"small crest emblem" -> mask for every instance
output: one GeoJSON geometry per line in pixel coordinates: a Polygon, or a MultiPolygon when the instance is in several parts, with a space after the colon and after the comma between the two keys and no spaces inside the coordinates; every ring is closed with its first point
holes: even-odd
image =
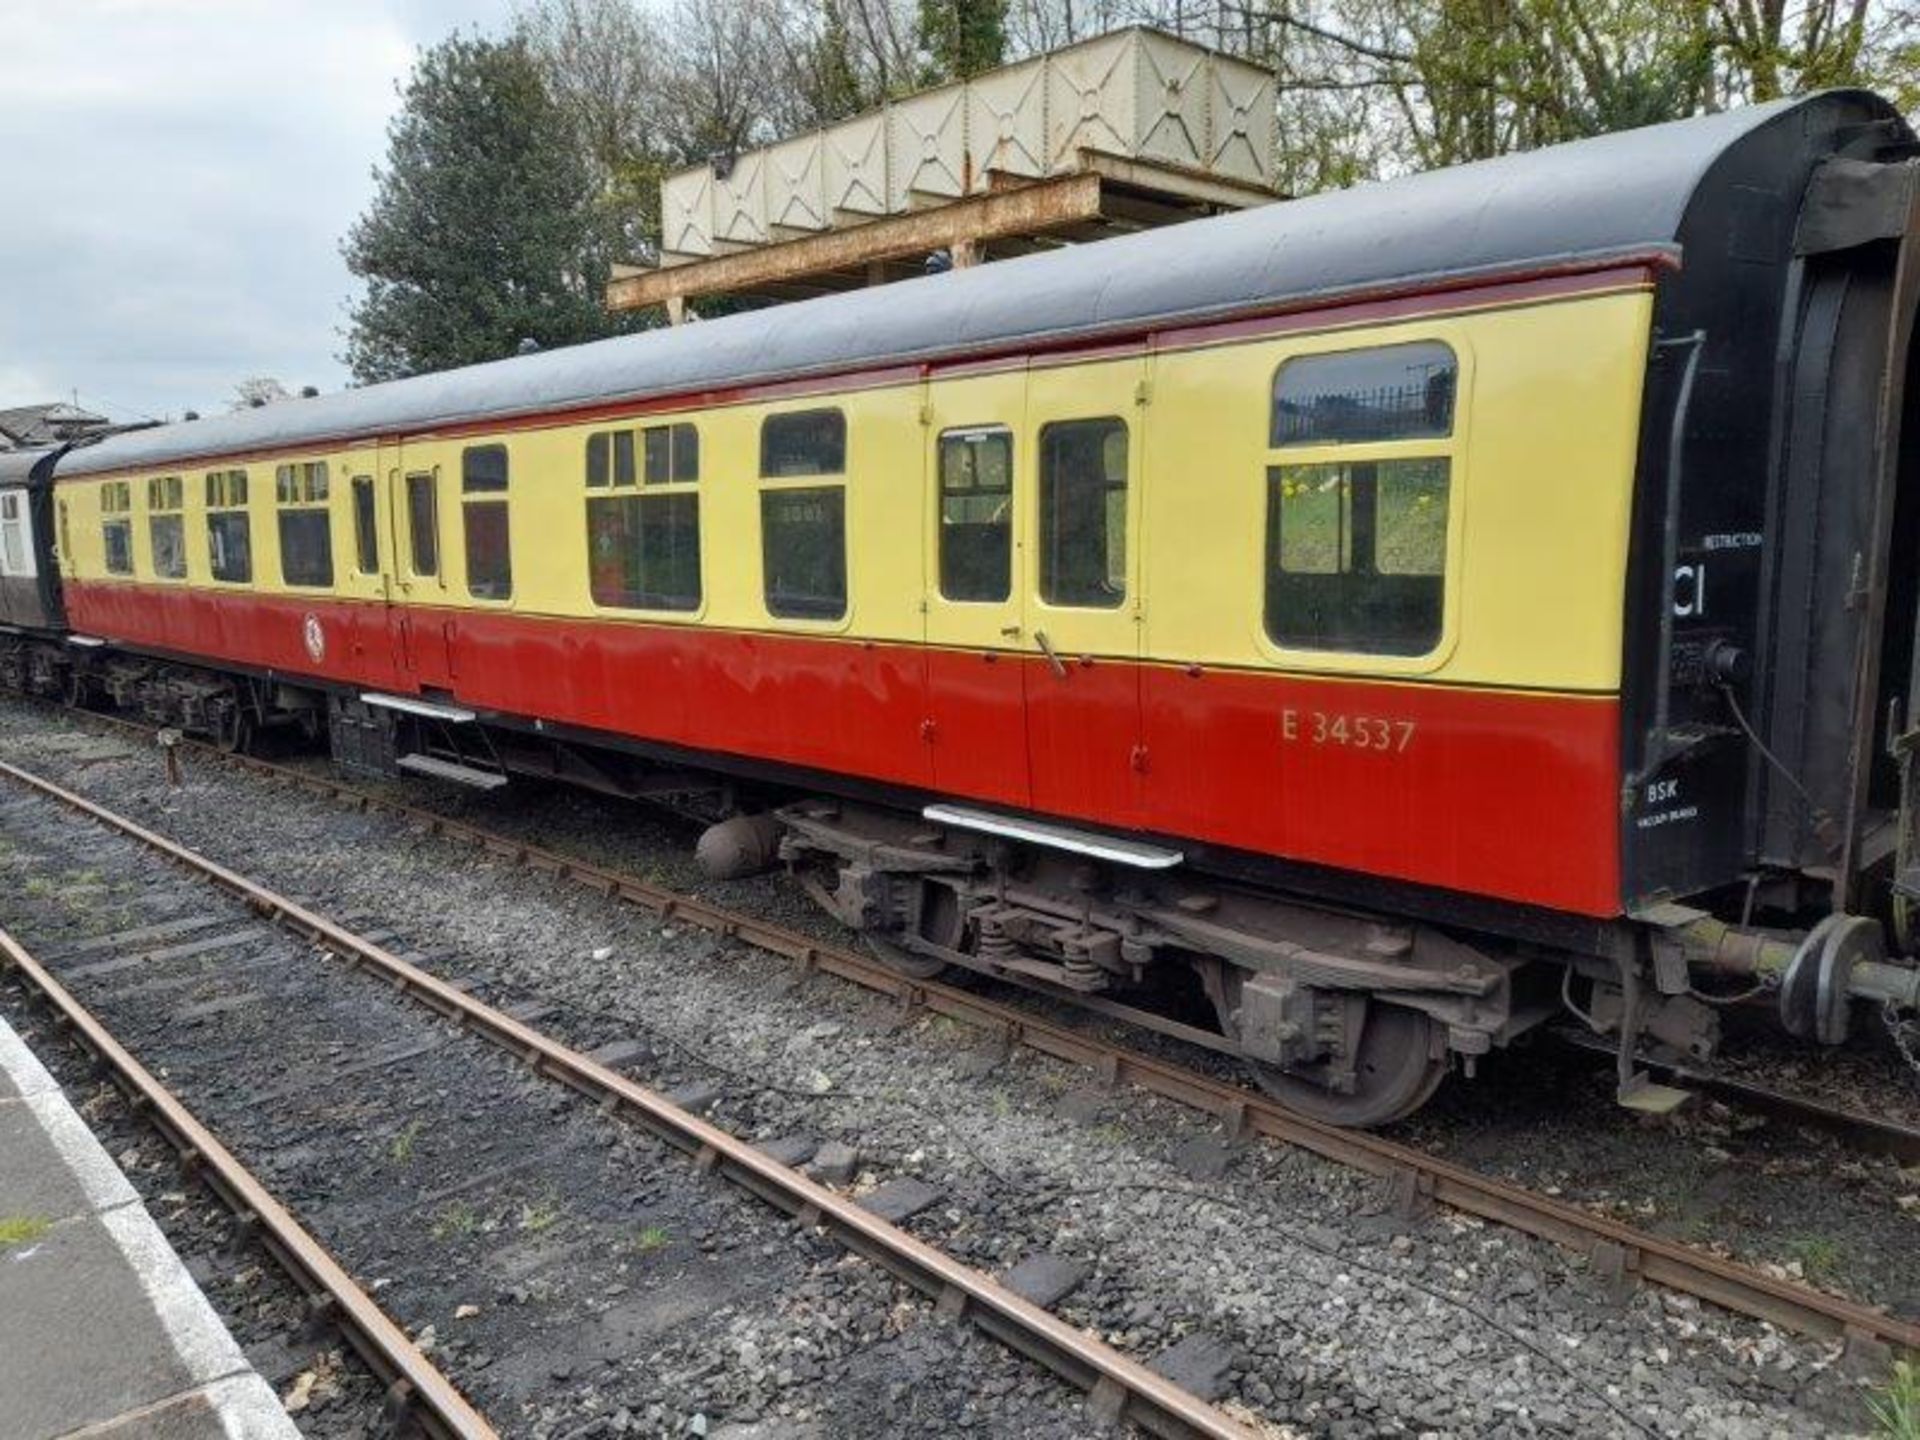
{"type": "Polygon", "coordinates": [[[324,660],[326,649],[326,638],[319,616],[310,612],[305,615],[303,626],[303,637],[306,650],[313,661],[318,662],[324,660]]]}

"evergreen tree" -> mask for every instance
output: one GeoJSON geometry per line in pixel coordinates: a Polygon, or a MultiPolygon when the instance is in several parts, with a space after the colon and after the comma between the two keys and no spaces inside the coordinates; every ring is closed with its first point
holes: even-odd
{"type": "Polygon", "coordinates": [[[420,56],[405,91],[403,110],[390,127],[386,168],[376,172],[377,194],[342,246],[348,268],[367,285],[352,311],[344,361],[361,384],[509,356],[528,338],[545,347],[577,343],[628,327],[601,304],[614,238],[590,168],[567,118],[549,95],[535,61],[519,38],[500,42],[456,35],[420,56]]]}
{"type": "Polygon", "coordinates": [[[918,38],[930,61],[929,72],[923,78],[923,83],[932,84],[966,78],[1001,65],[1006,47],[1007,0],[920,0],[918,38]]]}

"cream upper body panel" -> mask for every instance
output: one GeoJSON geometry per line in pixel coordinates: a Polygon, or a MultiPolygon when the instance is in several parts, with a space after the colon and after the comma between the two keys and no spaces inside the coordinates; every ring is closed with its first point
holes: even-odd
{"type": "MultiPolygon", "coordinates": [[[[819,634],[914,644],[927,637],[925,604],[937,562],[934,447],[948,425],[1005,425],[1014,437],[1015,583],[1034,610],[1032,541],[1039,529],[1038,430],[1065,417],[1125,419],[1130,452],[1125,622],[1089,628],[1103,651],[1162,662],[1602,693],[1619,687],[1624,581],[1642,386],[1653,306],[1650,289],[1630,288],[1552,300],[1065,363],[1043,358],[981,380],[961,375],[684,410],[448,436],[421,435],[324,451],[203,461],[182,470],[186,576],[168,580],[155,575],[147,472],[61,479],[63,569],[68,577],[511,612],[533,616],[819,634]],[[1451,433],[1439,441],[1392,441],[1366,448],[1367,456],[1430,455],[1447,461],[1444,608],[1438,643],[1418,656],[1293,649],[1275,643],[1264,622],[1270,466],[1339,460],[1347,447],[1275,448],[1270,426],[1275,372],[1290,358],[1422,341],[1444,343],[1459,367],[1451,433]],[[692,609],[652,610],[596,604],[589,585],[587,446],[594,433],[673,422],[698,428],[699,475],[679,488],[698,497],[699,597],[692,609]],[[797,487],[843,496],[847,602],[840,616],[778,617],[769,612],[763,564],[763,495],[797,487]],[[280,465],[325,463],[333,585],[288,584],[275,479],[280,465]],[[845,415],[844,473],[787,479],[760,475],[762,427],[770,416],[831,408],[845,415]],[[235,468],[247,471],[253,574],[243,585],[215,580],[210,563],[207,472],[235,468]],[[510,521],[511,587],[475,595],[464,536],[470,502],[505,500],[510,521]],[[439,573],[413,575],[407,476],[432,476],[439,573]],[[506,490],[479,496],[462,486],[464,454],[494,444],[506,447],[506,490]],[[378,572],[361,571],[353,491],[357,478],[373,482],[378,572]],[[133,573],[108,574],[104,526],[130,521],[133,573]],[[129,510],[103,514],[102,494],[125,481],[129,510]]],[[[960,643],[993,644],[985,629],[960,643]]]]}

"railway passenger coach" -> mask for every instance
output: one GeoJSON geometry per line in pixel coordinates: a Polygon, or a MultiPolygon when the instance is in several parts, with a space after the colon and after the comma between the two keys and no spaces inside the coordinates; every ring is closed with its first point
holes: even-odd
{"type": "Polygon", "coordinates": [[[827,907],[914,975],[960,964],[1096,1003],[1161,976],[1189,977],[1218,1034],[1131,1004],[1125,1013],[1243,1056],[1282,1098],[1335,1122],[1376,1123],[1417,1107],[1446,1073],[1571,1005],[1621,1044],[1623,1099],[1660,1103],[1632,1072],[1635,1049],[1711,1050],[1714,988],[1762,990],[1797,1034],[1838,1040],[1858,1002],[1911,1005],[1912,713],[1920,426],[1903,427],[1915,293],[1912,134],[1872,95],[1832,93],[1453,169],[964,272],[117,437],[56,457],[43,600],[66,602],[15,625],[6,663],[16,682],[137,708],[240,746],[267,724],[326,731],[342,765],[494,785],[519,772],[678,801],[715,821],[702,853],[723,874],[783,858],[827,907]]]}

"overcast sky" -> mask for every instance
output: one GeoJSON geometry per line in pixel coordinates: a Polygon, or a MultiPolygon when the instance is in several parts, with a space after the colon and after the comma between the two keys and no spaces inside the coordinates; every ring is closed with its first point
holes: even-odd
{"type": "Polygon", "coordinates": [[[340,331],[354,285],[340,257],[338,242],[372,196],[371,168],[384,160],[386,126],[415,53],[458,28],[503,29],[512,0],[0,0],[0,169],[7,198],[0,206],[0,407],[71,398],[117,419],[225,409],[239,380],[260,374],[329,391],[345,384],[340,331]]]}

